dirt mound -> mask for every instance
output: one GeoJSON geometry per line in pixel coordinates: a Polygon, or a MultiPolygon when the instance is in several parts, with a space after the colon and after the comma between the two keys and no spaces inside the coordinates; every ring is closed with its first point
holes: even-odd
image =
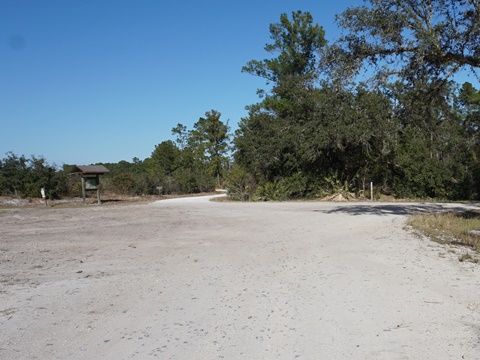
{"type": "Polygon", "coordinates": [[[337,193],[335,194],[327,196],[321,199],[324,201],[343,202],[352,201],[356,201],[358,200],[354,193],[347,193],[343,194],[341,193],[337,193]]]}

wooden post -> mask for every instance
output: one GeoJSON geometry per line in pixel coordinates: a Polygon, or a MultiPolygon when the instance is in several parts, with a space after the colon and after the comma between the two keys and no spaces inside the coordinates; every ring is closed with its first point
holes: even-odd
{"type": "Polygon", "coordinates": [[[100,194],[100,190],[99,175],[97,175],[96,178],[97,194],[97,199],[99,206],[101,203],[100,194]]]}
{"type": "Polygon", "coordinates": [[[82,176],[82,190],[83,204],[86,204],[86,184],[85,177],[82,176]]]}
{"type": "Polygon", "coordinates": [[[81,178],[82,188],[82,192],[83,204],[86,205],[87,192],[97,190],[97,200],[98,204],[101,204],[100,187],[100,175],[111,172],[103,166],[98,165],[91,165],[89,166],[74,166],[70,173],[71,174],[80,174],[81,178]]]}

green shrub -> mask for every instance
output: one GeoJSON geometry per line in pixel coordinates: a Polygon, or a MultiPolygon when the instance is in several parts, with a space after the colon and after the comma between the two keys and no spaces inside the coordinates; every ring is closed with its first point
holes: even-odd
{"type": "Polygon", "coordinates": [[[281,180],[279,183],[279,189],[278,193],[283,197],[290,198],[301,198],[306,196],[309,191],[307,178],[301,173],[297,172],[291,176],[281,180]]]}
{"type": "Polygon", "coordinates": [[[112,183],[113,189],[116,192],[120,194],[127,195],[132,195],[134,194],[134,190],[136,185],[135,180],[132,174],[124,172],[125,173],[120,173],[113,176],[111,183],[112,183]]]}
{"type": "Polygon", "coordinates": [[[227,194],[233,199],[237,201],[249,201],[253,200],[256,188],[254,180],[252,175],[248,173],[245,169],[237,165],[234,165],[228,174],[225,180],[225,186],[227,190],[227,194]]]}
{"type": "Polygon", "coordinates": [[[256,197],[261,201],[274,201],[285,200],[287,197],[285,193],[284,188],[280,185],[278,181],[276,182],[267,182],[263,185],[258,187],[256,193],[256,197]]]}

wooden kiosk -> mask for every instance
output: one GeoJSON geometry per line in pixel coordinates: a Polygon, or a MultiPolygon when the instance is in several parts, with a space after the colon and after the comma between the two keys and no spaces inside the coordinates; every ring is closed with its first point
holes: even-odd
{"type": "Polygon", "coordinates": [[[99,176],[110,172],[107,168],[102,165],[91,165],[89,166],[74,166],[70,172],[70,174],[80,174],[82,182],[82,191],[83,203],[86,204],[86,191],[97,191],[98,204],[101,204],[100,193],[100,186],[99,176]]]}

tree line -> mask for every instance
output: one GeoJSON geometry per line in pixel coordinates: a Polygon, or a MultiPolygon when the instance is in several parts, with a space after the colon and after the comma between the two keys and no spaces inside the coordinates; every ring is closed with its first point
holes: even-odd
{"type": "MultiPolygon", "coordinates": [[[[123,161],[116,163],[97,163],[108,168],[110,173],[102,176],[101,186],[103,190],[114,194],[125,195],[181,194],[213,191],[221,182],[229,166],[229,125],[221,120],[221,113],[215,110],[206,112],[190,129],[180,123],[171,130],[176,140],[168,140],[156,145],[150,157],[143,160],[134,157],[131,162],[123,161]]],[[[65,196],[79,196],[81,192],[81,183],[78,176],[70,176],[70,172],[74,165],[66,164],[60,169],[48,163],[45,158],[32,156],[29,160],[24,155],[20,156],[10,153],[0,161],[0,195],[28,197],[39,197],[41,187],[45,188],[48,198],[53,199],[65,196]]]]}
{"type": "MultiPolygon", "coordinates": [[[[476,2],[439,0],[369,0],[367,6],[351,7],[335,18],[344,35],[332,44],[327,43],[324,29],[313,21],[311,13],[299,11],[280,15],[280,22],[269,25],[271,42],[264,47],[269,58],[249,61],[241,71],[266,79],[266,88],[258,91],[259,103],[247,105],[248,115],[239,121],[238,128],[233,135],[217,110],[210,110],[189,129],[181,123],[171,130],[175,138],[158,144],[147,159],[104,165],[112,171],[102,182],[104,187],[114,192],[129,194],[189,193],[213,190],[217,186],[225,186],[231,196],[239,200],[277,200],[308,197],[320,197],[334,193],[368,196],[370,181],[375,184],[376,196],[383,194],[403,198],[480,199],[480,143],[477,135],[480,118],[480,92],[471,82],[457,83],[454,76],[461,71],[468,71],[475,77],[480,66],[480,11],[476,2]]],[[[51,197],[72,193],[78,185],[69,183],[67,164],[60,172],[46,163],[45,159],[33,157],[29,159],[9,153],[0,163],[0,190],[2,194],[32,195],[40,184],[49,184],[51,197]]]]}
{"type": "Polygon", "coordinates": [[[275,56],[262,60],[252,60],[243,68],[244,72],[265,78],[271,88],[260,92],[263,100],[248,107],[248,116],[242,119],[234,138],[236,173],[234,195],[244,199],[280,199],[337,193],[365,195],[370,182],[376,183],[377,192],[402,198],[411,197],[453,199],[478,199],[480,192],[480,175],[478,131],[480,108],[480,92],[470,83],[456,84],[453,76],[461,70],[470,70],[473,77],[480,64],[480,9],[476,2],[432,0],[407,1],[399,0],[369,0],[370,5],[350,8],[336,18],[343,31],[343,38],[328,46],[323,28],[314,22],[311,14],[300,11],[282,15],[279,23],[270,25],[271,43],[265,46],[265,51],[275,56]]]}

